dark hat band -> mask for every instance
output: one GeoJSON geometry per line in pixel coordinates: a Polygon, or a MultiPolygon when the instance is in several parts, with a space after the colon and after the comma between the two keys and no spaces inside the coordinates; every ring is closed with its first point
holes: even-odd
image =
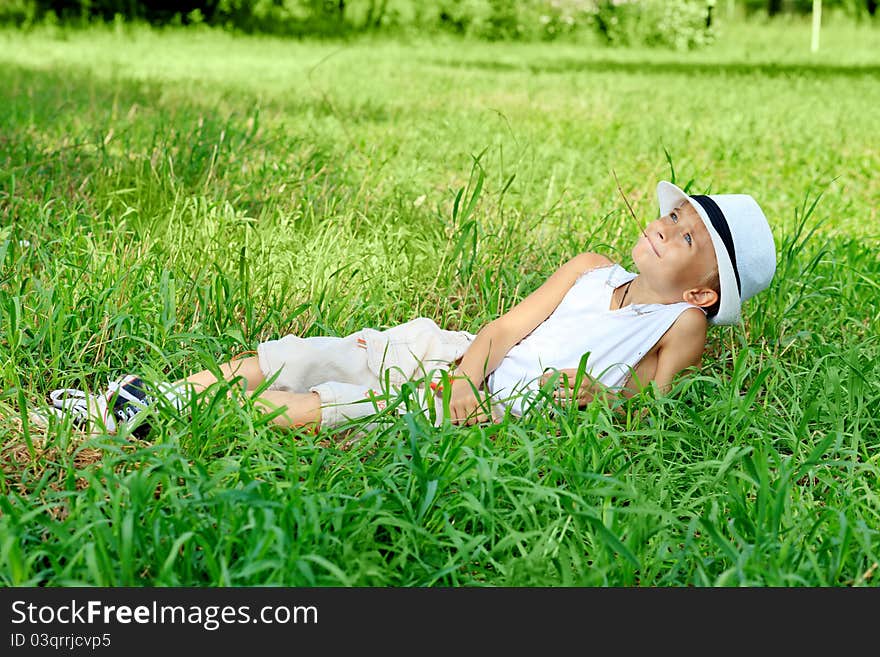
{"type": "Polygon", "coordinates": [[[738,272],[733,239],[727,221],[722,211],[715,201],[706,195],[693,195],[689,197],[698,202],[706,212],[714,228],[721,238],[724,245],[728,253],[733,269],[737,286],[739,298],[742,298],[740,278],[738,272]]]}

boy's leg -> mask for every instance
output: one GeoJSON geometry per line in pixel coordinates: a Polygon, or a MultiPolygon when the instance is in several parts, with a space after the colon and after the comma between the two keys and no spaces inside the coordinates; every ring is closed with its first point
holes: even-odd
{"type": "Polygon", "coordinates": [[[298,393],[276,390],[266,390],[254,399],[255,406],[265,412],[271,412],[281,407],[286,407],[285,411],[272,419],[272,423],[285,427],[294,427],[312,425],[316,430],[320,425],[322,417],[321,408],[321,400],[317,392],[298,393]]]}
{"type": "MultiPolygon", "coordinates": [[[[198,394],[219,379],[209,370],[203,370],[184,379],[179,380],[172,384],[166,382],[150,385],[146,384],[139,376],[130,375],[110,384],[106,393],[100,397],[105,400],[110,412],[115,419],[115,424],[129,423],[134,427],[133,433],[137,436],[144,436],[150,429],[149,421],[144,419],[143,411],[155,403],[157,393],[181,411],[185,408],[189,394],[187,388],[198,394]]],[[[241,376],[245,381],[247,389],[253,389],[265,379],[259,366],[257,357],[235,359],[223,364],[219,368],[224,380],[228,381],[241,376]]],[[[302,404],[297,404],[294,410],[299,411],[302,404]]],[[[60,408],[58,404],[53,400],[55,407],[60,408]]],[[[110,432],[115,432],[115,425],[110,432]]]]}
{"type": "Polygon", "coordinates": [[[308,393],[300,393],[278,390],[265,390],[256,397],[251,393],[255,406],[264,412],[272,412],[284,406],[284,411],[271,421],[283,427],[292,427],[310,425],[316,430],[321,427],[332,428],[351,420],[372,415],[386,408],[384,400],[376,398],[376,391],[368,386],[333,381],[329,381],[313,387],[308,393]]]}
{"type": "MultiPolygon", "coordinates": [[[[284,412],[272,419],[272,423],[286,427],[313,425],[316,429],[320,426],[334,426],[348,419],[360,417],[376,411],[367,399],[367,393],[379,383],[373,379],[372,386],[368,386],[339,382],[328,382],[312,387],[306,392],[294,392],[286,390],[264,390],[254,401],[256,406],[265,412],[271,412],[281,407],[287,407],[284,412]],[[322,410],[322,406],[330,406],[325,414],[322,410]]],[[[245,380],[245,391],[253,391],[265,378],[258,356],[230,360],[219,367],[222,380],[229,381],[239,377],[245,380]]],[[[177,381],[171,386],[174,390],[181,391],[190,386],[197,394],[220,380],[211,370],[204,370],[177,381]]],[[[354,367],[351,373],[354,378],[370,377],[369,372],[362,367],[354,367]]],[[[333,339],[334,345],[343,343],[344,339],[333,339]]],[[[337,357],[343,357],[343,349],[338,349],[337,357]]],[[[354,355],[360,356],[361,350],[356,350],[354,355]]],[[[349,360],[354,361],[359,359],[349,356],[349,360]]]]}
{"type": "MultiPolygon", "coordinates": [[[[219,366],[224,381],[229,381],[237,377],[242,377],[245,381],[247,390],[254,390],[265,378],[260,366],[258,357],[254,356],[230,361],[219,366]]],[[[210,370],[204,370],[177,381],[174,385],[181,388],[183,384],[191,384],[197,394],[219,380],[210,370]]]]}
{"type": "MultiPolygon", "coordinates": [[[[286,411],[272,419],[272,423],[285,427],[313,425],[317,428],[321,421],[321,399],[316,392],[298,393],[280,390],[265,390],[254,401],[256,407],[265,412],[271,412],[281,407],[286,407],[286,411]]],[[[218,366],[224,381],[231,381],[239,376],[245,380],[245,390],[251,391],[264,381],[265,377],[259,365],[259,357],[253,357],[234,359],[218,366]]],[[[219,380],[211,370],[203,370],[175,383],[175,387],[189,384],[198,394],[219,380]]]]}

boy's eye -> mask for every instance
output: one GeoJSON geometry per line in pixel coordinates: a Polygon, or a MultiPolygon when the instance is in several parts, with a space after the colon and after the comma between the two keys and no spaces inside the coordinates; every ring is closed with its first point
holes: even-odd
{"type": "Polygon", "coordinates": [[[677,215],[675,212],[671,212],[670,215],[670,217],[673,223],[677,223],[677,215]]]}
{"type": "Polygon", "coordinates": [[[687,232],[684,236],[686,241],[690,247],[691,243],[692,245],[692,238],[690,234],[688,233],[687,232]]]}

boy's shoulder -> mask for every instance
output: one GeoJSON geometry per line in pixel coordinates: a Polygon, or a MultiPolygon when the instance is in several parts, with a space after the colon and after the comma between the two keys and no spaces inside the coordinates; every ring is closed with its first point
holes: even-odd
{"type": "Polygon", "coordinates": [[[698,308],[694,307],[682,311],[672,325],[654,346],[651,352],[657,354],[657,369],[655,377],[658,382],[667,382],[660,385],[667,385],[674,375],[687,368],[693,366],[699,367],[701,363],[706,344],[706,330],[708,322],[703,311],[698,308]]]}
{"type": "Polygon", "coordinates": [[[696,307],[691,307],[681,312],[668,330],[661,339],[658,345],[661,349],[669,349],[689,351],[699,348],[701,353],[705,346],[708,324],[708,320],[704,311],[696,307]]]}
{"type": "Polygon", "coordinates": [[[578,262],[578,268],[583,267],[583,271],[605,267],[615,264],[611,259],[601,254],[593,252],[582,252],[573,258],[578,262]]]}

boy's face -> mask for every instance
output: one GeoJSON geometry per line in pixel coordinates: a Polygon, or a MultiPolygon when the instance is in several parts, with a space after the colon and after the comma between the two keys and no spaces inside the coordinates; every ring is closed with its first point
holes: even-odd
{"type": "Polygon", "coordinates": [[[680,206],[649,224],[645,230],[649,239],[642,235],[632,250],[632,255],[640,274],[646,276],[657,290],[668,294],[673,298],[680,299],[686,291],[696,288],[705,287],[705,280],[716,266],[716,256],[710,236],[702,220],[690,203],[684,200],[680,206]]]}

